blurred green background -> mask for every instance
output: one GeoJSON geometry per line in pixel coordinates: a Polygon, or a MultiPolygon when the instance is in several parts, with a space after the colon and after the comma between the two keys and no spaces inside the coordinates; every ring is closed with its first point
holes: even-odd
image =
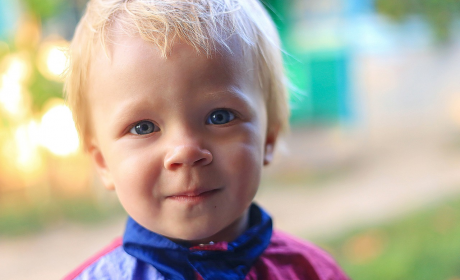
{"type": "MultiPolygon", "coordinates": [[[[266,171],[256,200],[273,214],[277,227],[315,242],[330,252],[353,279],[378,279],[451,280],[460,279],[460,81],[460,0],[310,0],[265,0],[265,4],[278,27],[284,45],[286,70],[291,81],[290,92],[292,133],[279,144],[276,161],[266,171]]],[[[96,177],[90,162],[80,148],[70,113],[62,98],[62,74],[66,66],[66,49],[86,4],[86,0],[0,0],[0,279],[52,279],[60,277],[121,232],[125,215],[113,194],[105,191],[96,177]],[[39,267],[41,272],[23,270],[24,264],[39,267]]]]}

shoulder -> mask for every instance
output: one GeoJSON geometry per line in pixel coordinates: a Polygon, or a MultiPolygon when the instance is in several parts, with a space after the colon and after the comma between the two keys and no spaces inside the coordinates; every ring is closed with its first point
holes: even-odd
{"type": "Polygon", "coordinates": [[[74,270],[65,277],[64,276],[63,280],[70,280],[75,279],[84,272],[84,271],[100,261],[103,258],[122,246],[122,242],[121,238],[117,238],[109,245],[88,259],[74,270]]]}
{"type": "Polygon", "coordinates": [[[269,245],[254,266],[254,272],[257,272],[257,276],[253,279],[291,279],[326,280],[345,280],[349,279],[331,256],[323,250],[309,242],[279,231],[274,231],[269,245]]]}
{"type": "Polygon", "coordinates": [[[133,279],[134,273],[136,274],[137,279],[155,279],[159,280],[164,279],[158,271],[151,266],[138,260],[125,252],[122,246],[122,238],[117,238],[112,243],[101,250],[78,267],[62,279],[65,280],[79,280],[102,279],[133,279]]]}
{"type": "Polygon", "coordinates": [[[333,258],[327,253],[322,249],[315,245],[309,242],[280,231],[274,231],[269,247],[267,249],[266,253],[272,255],[277,256],[281,256],[293,258],[298,258],[302,261],[307,261],[315,267],[336,267],[338,266],[333,258]]]}

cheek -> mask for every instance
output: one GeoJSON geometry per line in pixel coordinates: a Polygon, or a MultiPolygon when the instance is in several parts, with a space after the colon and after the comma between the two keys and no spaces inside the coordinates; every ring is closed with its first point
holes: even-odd
{"type": "Polygon", "coordinates": [[[259,187],[262,165],[262,156],[259,150],[255,151],[252,146],[246,146],[240,151],[239,162],[235,162],[234,165],[239,167],[237,171],[240,174],[235,174],[235,178],[239,178],[237,184],[238,191],[240,196],[239,198],[243,200],[252,201],[259,187]]]}
{"type": "Polygon", "coordinates": [[[261,171],[263,164],[263,139],[256,133],[248,133],[245,137],[241,137],[235,141],[232,141],[232,145],[222,150],[226,152],[222,159],[225,163],[226,167],[226,176],[229,176],[228,180],[233,181],[233,183],[240,193],[250,196],[254,196],[260,181],[261,171]]]}
{"type": "Polygon", "coordinates": [[[128,214],[139,222],[145,225],[150,225],[153,218],[157,218],[162,213],[161,202],[158,198],[160,195],[160,187],[159,189],[161,168],[158,164],[158,159],[148,153],[128,153],[125,152],[116,154],[116,160],[113,161],[115,190],[119,200],[128,214]]]}
{"type": "Polygon", "coordinates": [[[155,188],[154,187],[160,174],[162,166],[162,161],[159,160],[158,156],[152,155],[144,151],[142,152],[137,152],[129,150],[116,149],[115,155],[112,162],[114,166],[109,166],[114,174],[114,178],[115,188],[121,192],[128,191],[132,195],[138,194],[141,195],[152,195],[155,188]]]}

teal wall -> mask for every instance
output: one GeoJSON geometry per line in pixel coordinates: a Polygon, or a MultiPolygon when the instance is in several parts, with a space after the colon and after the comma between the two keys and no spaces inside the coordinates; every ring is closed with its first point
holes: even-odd
{"type": "MultiPolygon", "coordinates": [[[[296,1],[270,0],[265,2],[268,10],[277,25],[283,43],[283,47],[286,52],[285,61],[288,76],[292,84],[290,89],[291,119],[291,124],[322,125],[333,124],[347,119],[351,116],[350,73],[350,52],[343,43],[332,47],[327,46],[323,48],[316,46],[312,49],[308,44],[315,45],[315,42],[309,42],[299,38],[293,38],[291,32],[302,19],[294,19],[290,14],[296,1]],[[300,46],[292,41],[304,41],[304,45],[300,46]]],[[[295,36],[303,36],[298,31],[295,36]]],[[[305,12],[305,17],[309,16],[305,12]]]]}
{"type": "Polygon", "coordinates": [[[291,120],[293,124],[305,123],[306,124],[333,124],[350,116],[350,111],[349,104],[350,98],[349,87],[349,55],[344,51],[330,51],[326,52],[309,52],[305,54],[297,56],[298,61],[287,66],[290,73],[291,80],[295,87],[290,91],[291,113],[292,115],[291,120]]]}

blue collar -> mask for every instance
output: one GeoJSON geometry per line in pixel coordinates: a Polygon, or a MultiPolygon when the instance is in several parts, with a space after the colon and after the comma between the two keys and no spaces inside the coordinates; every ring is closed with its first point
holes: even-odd
{"type": "Polygon", "coordinates": [[[123,246],[125,251],[134,257],[152,265],[164,275],[167,279],[176,280],[182,280],[195,279],[195,270],[206,280],[237,279],[244,279],[246,275],[255,261],[269,245],[272,233],[272,221],[269,215],[256,205],[252,204],[250,208],[250,228],[236,239],[226,245],[226,249],[222,250],[197,250],[196,247],[188,248],[182,245],[176,243],[160,235],[146,229],[129,217],[127,223],[123,239],[123,246]]]}

